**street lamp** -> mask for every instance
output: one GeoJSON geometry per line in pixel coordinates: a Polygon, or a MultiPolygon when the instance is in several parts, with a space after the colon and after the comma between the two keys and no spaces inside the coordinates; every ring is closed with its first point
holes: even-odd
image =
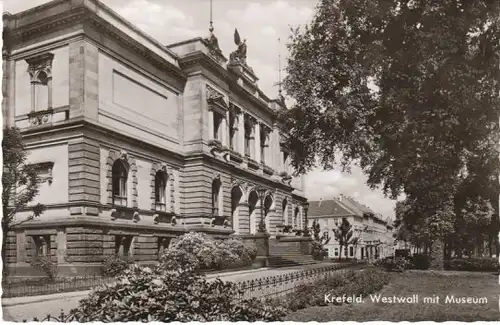
{"type": "Polygon", "coordinates": [[[309,202],[305,202],[303,206],[305,217],[305,223],[304,236],[306,236],[306,237],[310,235],[309,231],[308,222],[308,216],[309,202]]]}
{"type": "Polygon", "coordinates": [[[260,188],[257,190],[260,198],[261,204],[261,216],[260,221],[258,227],[258,231],[261,232],[266,232],[266,226],[264,220],[264,202],[266,191],[266,189],[264,188],[260,188]]]}

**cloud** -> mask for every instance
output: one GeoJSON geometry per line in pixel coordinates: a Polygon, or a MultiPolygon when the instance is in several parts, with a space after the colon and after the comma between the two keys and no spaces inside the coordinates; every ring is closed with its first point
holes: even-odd
{"type": "Polygon", "coordinates": [[[115,9],[118,13],[131,22],[136,25],[145,32],[164,44],[168,44],[185,39],[196,37],[201,35],[202,31],[196,28],[194,18],[186,14],[181,10],[169,4],[160,4],[153,1],[145,0],[134,0],[125,3],[125,4],[115,9]]]}

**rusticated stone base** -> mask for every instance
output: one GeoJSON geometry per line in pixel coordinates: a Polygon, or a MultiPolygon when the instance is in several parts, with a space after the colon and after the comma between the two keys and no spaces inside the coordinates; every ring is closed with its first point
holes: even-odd
{"type": "Polygon", "coordinates": [[[254,235],[233,235],[236,237],[240,238],[247,245],[255,247],[257,250],[257,256],[260,257],[265,257],[269,256],[269,239],[270,235],[267,233],[258,233],[254,235]]]}

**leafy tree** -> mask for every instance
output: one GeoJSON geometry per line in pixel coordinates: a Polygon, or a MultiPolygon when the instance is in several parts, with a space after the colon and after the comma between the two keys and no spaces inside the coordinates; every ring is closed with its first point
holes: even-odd
{"type": "Polygon", "coordinates": [[[328,231],[324,231],[321,235],[321,229],[319,223],[315,219],[312,225],[313,236],[314,240],[320,244],[322,248],[330,242],[331,238],[328,233],[328,231]]]}
{"type": "Polygon", "coordinates": [[[3,158],[2,189],[3,214],[2,221],[2,233],[3,231],[2,249],[3,271],[7,272],[6,264],[7,235],[9,231],[23,223],[41,215],[44,209],[44,205],[38,204],[30,209],[34,211],[28,218],[21,220],[16,220],[16,213],[27,209],[30,204],[38,193],[39,189],[40,181],[36,171],[37,166],[28,164],[27,159],[27,155],[20,131],[14,127],[7,127],[3,129],[3,138],[2,142],[3,158]]]}
{"type": "Polygon", "coordinates": [[[358,237],[353,237],[353,232],[352,227],[350,223],[346,218],[342,218],[342,222],[340,224],[337,228],[333,230],[334,234],[334,236],[340,247],[339,261],[340,259],[341,261],[342,252],[344,248],[349,246],[350,245],[357,244],[358,240],[358,237]]]}
{"type": "Polygon", "coordinates": [[[309,171],[318,160],[324,168],[331,168],[336,164],[335,155],[339,152],[342,169],[348,170],[350,163],[357,163],[368,177],[367,183],[373,188],[381,187],[385,194],[395,199],[403,192],[406,196],[405,204],[411,208],[405,214],[405,222],[410,232],[419,230],[419,235],[426,235],[434,256],[432,268],[442,268],[443,240],[452,234],[457,216],[457,195],[464,183],[498,189],[499,160],[499,130],[498,123],[500,59],[500,2],[492,0],[463,1],[455,0],[434,1],[430,0],[321,0],[311,23],[303,29],[294,29],[289,44],[288,74],[284,82],[286,93],[296,101],[283,117],[290,134],[289,145],[297,149],[292,153],[292,164],[299,173],[309,171]]]}

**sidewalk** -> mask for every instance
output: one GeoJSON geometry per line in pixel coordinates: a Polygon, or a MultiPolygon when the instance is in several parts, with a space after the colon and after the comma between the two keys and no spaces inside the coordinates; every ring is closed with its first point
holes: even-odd
{"type": "MultiPolygon", "coordinates": [[[[14,321],[19,322],[25,319],[29,320],[35,317],[44,317],[48,314],[58,315],[63,310],[68,311],[78,305],[78,302],[89,294],[92,290],[60,293],[37,296],[19,297],[2,299],[3,319],[6,321],[14,321]]],[[[212,280],[219,278],[225,281],[231,281],[236,282],[290,273],[301,270],[312,269],[334,264],[333,263],[321,263],[303,266],[298,266],[278,268],[264,268],[231,272],[225,272],[207,275],[206,278],[212,280]]]]}

